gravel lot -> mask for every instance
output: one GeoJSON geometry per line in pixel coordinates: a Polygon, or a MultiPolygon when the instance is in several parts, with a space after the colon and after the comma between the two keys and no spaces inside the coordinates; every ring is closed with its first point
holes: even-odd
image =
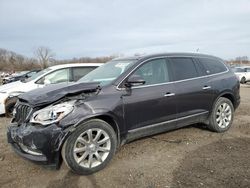
{"type": "Polygon", "coordinates": [[[241,87],[241,104],[236,113],[233,126],[228,132],[221,134],[210,132],[200,125],[195,125],[177,130],[135,141],[122,147],[108,166],[103,170],[93,175],[87,176],[79,176],[72,173],[63,164],[60,170],[56,170],[34,164],[16,155],[6,141],[6,129],[10,119],[0,117],[0,187],[77,187],[147,187],[147,188],[160,187],[250,187],[250,85],[245,85],[241,87]]]}

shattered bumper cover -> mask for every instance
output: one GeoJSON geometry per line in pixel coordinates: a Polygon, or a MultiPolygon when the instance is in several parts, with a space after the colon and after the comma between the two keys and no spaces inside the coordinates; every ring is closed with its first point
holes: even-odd
{"type": "Polygon", "coordinates": [[[15,152],[21,156],[32,161],[36,162],[41,164],[54,166],[58,168],[60,164],[60,149],[62,145],[64,139],[67,134],[59,127],[57,125],[53,124],[46,127],[42,126],[34,126],[30,123],[25,124],[20,125],[22,126],[17,126],[17,124],[11,124],[8,129],[7,133],[7,137],[8,141],[12,146],[15,152]]]}

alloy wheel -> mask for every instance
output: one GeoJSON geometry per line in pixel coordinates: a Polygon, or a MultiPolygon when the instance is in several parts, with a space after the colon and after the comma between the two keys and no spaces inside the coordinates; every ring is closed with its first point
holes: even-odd
{"type": "Polygon", "coordinates": [[[104,130],[97,128],[93,128],[87,130],[81,134],[79,136],[76,140],[73,150],[74,154],[73,155],[76,162],[81,166],[85,168],[93,168],[98,166],[103,163],[108,156],[110,152],[111,148],[111,141],[109,136],[104,130]]]}
{"type": "Polygon", "coordinates": [[[232,117],[232,110],[229,104],[225,103],[222,103],[218,108],[216,114],[216,121],[219,127],[224,129],[225,128],[230,124],[232,117]]]}

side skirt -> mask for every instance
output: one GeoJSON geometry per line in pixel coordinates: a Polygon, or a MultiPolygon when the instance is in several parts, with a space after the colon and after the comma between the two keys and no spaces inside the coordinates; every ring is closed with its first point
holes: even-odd
{"type": "Polygon", "coordinates": [[[161,133],[183,127],[193,124],[198,123],[204,122],[208,117],[209,113],[208,111],[206,112],[204,112],[188,116],[172,120],[164,122],[162,122],[150,125],[147,126],[134,129],[128,131],[125,141],[127,143],[134,140],[144,137],[161,133]]]}

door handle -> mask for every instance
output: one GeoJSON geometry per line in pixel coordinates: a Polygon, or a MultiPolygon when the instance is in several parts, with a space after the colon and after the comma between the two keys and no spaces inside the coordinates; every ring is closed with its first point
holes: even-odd
{"type": "Polygon", "coordinates": [[[168,93],[170,92],[167,93],[163,96],[168,97],[175,96],[175,93],[168,93]]]}
{"type": "Polygon", "coordinates": [[[211,86],[205,86],[201,89],[206,90],[211,89],[211,86]]]}

